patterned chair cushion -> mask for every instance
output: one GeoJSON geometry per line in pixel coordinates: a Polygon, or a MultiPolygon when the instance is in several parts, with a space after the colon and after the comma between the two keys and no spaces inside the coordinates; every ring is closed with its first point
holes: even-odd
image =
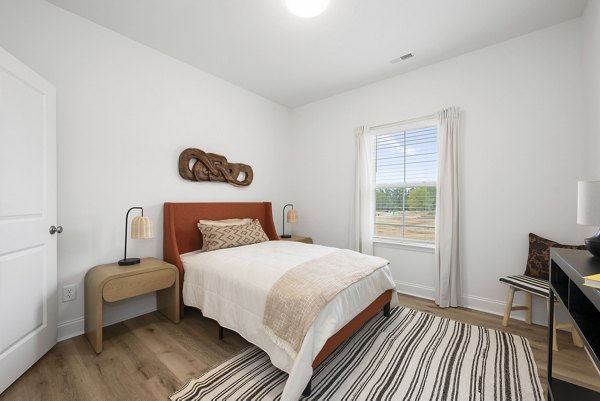
{"type": "Polygon", "coordinates": [[[511,276],[500,278],[500,281],[509,285],[534,294],[547,298],[549,295],[549,284],[548,280],[534,278],[524,275],[514,275],[516,276],[511,276]]]}
{"type": "Polygon", "coordinates": [[[254,220],[251,224],[239,225],[210,225],[199,223],[198,226],[203,236],[203,240],[206,245],[206,251],[210,251],[259,243],[270,240],[263,230],[258,220],[254,220]]]}
{"type": "Polygon", "coordinates": [[[547,280],[549,279],[549,275],[548,271],[550,258],[550,247],[574,249],[585,249],[585,246],[569,245],[564,245],[551,240],[546,239],[535,234],[529,232],[529,250],[527,263],[525,273],[526,276],[547,280]]]}

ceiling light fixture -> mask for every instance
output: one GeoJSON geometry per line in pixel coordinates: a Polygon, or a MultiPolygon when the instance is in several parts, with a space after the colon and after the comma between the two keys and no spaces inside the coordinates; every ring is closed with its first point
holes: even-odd
{"type": "Polygon", "coordinates": [[[285,0],[286,5],[290,12],[299,17],[306,18],[311,18],[323,13],[329,4],[329,0],[285,0]]]}

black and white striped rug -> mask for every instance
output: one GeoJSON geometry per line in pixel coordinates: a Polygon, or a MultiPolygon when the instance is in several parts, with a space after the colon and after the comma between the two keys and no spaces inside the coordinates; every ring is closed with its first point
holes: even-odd
{"type": "MultiPolygon", "coordinates": [[[[398,400],[515,401],[520,400],[543,401],[543,393],[532,352],[525,338],[498,331],[470,325],[405,308],[393,308],[391,318],[375,317],[316,369],[312,381],[312,395],[305,400],[398,400]]],[[[287,375],[272,366],[267,355],[253,346],[199,377],[192,380],[169,398],[173,401],[210,400],[279,400],[287,375]]]]}

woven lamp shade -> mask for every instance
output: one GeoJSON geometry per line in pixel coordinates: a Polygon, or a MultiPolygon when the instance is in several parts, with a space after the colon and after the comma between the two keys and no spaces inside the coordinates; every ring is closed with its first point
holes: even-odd
{"type": "Polygon", "coordinates": [[[292,209],[287,212],[287,222],[290,223],[297,223],[298,221],[298,214],[296,210],[292,209]]]}
{"type": "Polygon", "coordinates": [[[154,237],[154,233],[153,224],[152,220],[146,216],[137,216],[132,219],[131,230],[131,239],[149,239],[154,237]]]}

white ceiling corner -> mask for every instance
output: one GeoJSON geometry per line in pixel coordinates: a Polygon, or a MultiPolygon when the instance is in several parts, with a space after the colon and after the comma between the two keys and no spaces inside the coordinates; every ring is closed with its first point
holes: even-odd
{"type": "Polygon", "coordinates": [[[292,108],[521,35],[580,16],[587,0],[333,0],[324,13],[313,19],[298,18],[287,11],[284,0],[46,0],[56,5],[162,52],[278,103],[292,108]],[[410,52],[414,53],[414,58],[391,65],[389,61],[410,52]]]}

